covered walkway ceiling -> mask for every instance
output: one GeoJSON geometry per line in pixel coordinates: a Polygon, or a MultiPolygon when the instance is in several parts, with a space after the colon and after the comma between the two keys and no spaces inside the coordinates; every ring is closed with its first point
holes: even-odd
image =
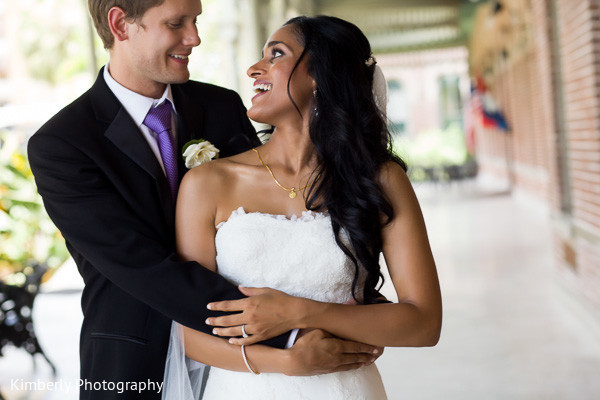
{"type": "Polygon", "coordinates": [[[353,22],[363,30],[369,39],[375,53],[391,53],[466,45],[471,30],[473,18],[476,6],[488,0],[331,0],[314,0],[316,14],[324,14],[335,15],[353,22]]]}

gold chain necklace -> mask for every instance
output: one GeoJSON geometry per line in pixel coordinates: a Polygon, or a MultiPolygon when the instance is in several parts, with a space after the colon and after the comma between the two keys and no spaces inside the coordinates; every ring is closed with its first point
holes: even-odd
{"type": "Polygon", "coordinates": [[[308,186],[308,183],[302,187],[297,189],[293,187],[289,189],[280,184],[280,183],[276,178],[273,173],[270,167],[266,164],[264,162],[261,157],[259,152],[256,148],[252,148],[252,149],[257,155],[262,165],[263,166],[267,169],[275,183],[282,189],[288,192],[289,192],[289,197],[293,200],[296,196],[298,191],[300,191],[304,189],[308,186]]]}

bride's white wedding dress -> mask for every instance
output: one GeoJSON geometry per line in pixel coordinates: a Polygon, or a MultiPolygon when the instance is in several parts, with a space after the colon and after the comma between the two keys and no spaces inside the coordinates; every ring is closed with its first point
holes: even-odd
{"type": "MultiPolygon", "coordinates": [[[[232,282],[249,287],[269,287],[283,291],[289,294],[325,302],[345,303],[352,299],[351,290],[355,267],[335,242],[329,215],[321,213],[305,212],[299,217],[289,217],[260,213],[247,213],[241,208],[233,212],[228,220],[219,224],[215,240],[217,255],[218,272],[232,282]]],[[[378,400],[387,398],[376,365],[372,365],[355,370],[308,377],[291,377],[275,373],[264,373],[257,375],[247,372],[237,372],[211,367],[203,399],[207,400],[256,399],[285,399],[378,400]]],[[[172,360],[167,365],[166,378],[173,367],[172,360]]],[[[359,294],[361,291],[364,279],[359,281],[359,294]]],[[[174,382],[166,382],[165,387],[173,386],[174,382]]],[[[177,400],[183,399],[179,393],[177,400]]]]}

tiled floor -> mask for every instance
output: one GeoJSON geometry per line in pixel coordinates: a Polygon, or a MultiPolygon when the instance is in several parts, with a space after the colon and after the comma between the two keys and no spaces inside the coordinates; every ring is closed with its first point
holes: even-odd
{"type": "Polygon", "coordinates": [[[444,301],[444,323],[441,339],[437,347],[422,349],[391,348],[386,350],[379,364],[390,399],[470,399],[571,400],[600,399],[600,317],[587,312],[556,283],[550,238],[550,226],[544,212],[500,192],[465,184],[446,188],[422,187],[417,189],[427,224],[440,278],[444,301]]]}
{"type": "MultiPolygon", "coordinates": [[[[437,263],[444,297],[444,326],[440,342],[436,347],[423,349],[389,348],[378,362],[390,399],[454,399],[585,400],[600,399],[600,317],[589,312],[555,283],[549,224],[543,211],[498,192],[468,184],[440,187],[422,186],[417,188],[437,263]]],[[[78,369],[77,346],[80,319],[78,282],[75,270],[65,269],[49,283],[36,302],[35,317],[42,345],[59,368],[59,376],[52,380],[43,359],[38,360],[38,373],[32,373],[30,358],[18,350],[7,351],[5,357],[0,359],[0,385],[7,400],[26,399],[62,400],[75,399],[78,369]],[[29,391],[10,387],[13,379],[45,382],[50,379],[63,386],[53,390],[29,391]]],[[[390,287],[383,289],[391,297],[390,287]]]]}

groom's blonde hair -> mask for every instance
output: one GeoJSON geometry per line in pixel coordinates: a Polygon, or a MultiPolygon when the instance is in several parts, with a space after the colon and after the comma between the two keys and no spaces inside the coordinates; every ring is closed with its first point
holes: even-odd
{"type": "Polygon", "coordinates": [[[153,7],[161,5],[166,0],[88,0],[88,7],[96,30],[102,41],[105,48],[110,49],[114,43],[114,38],[110,29],[108,21],[108,13],[111,8],[118,7],[122,9],[131,21],[135,21],[143,16],[147,10],[153,7]]]}

